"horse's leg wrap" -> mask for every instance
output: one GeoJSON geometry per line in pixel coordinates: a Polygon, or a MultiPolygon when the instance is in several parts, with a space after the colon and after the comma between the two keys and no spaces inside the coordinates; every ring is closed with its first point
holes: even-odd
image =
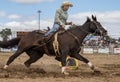
{"type": "Polygon", "coordinates": [[[9,68],[8,67],[8,65],[6,65],[2,68],[5,69],[9,68]]]}
{"type": "Polygon", "coordinates": [[[62,73],[64,73],[65,69],[65,67],[62,67],[62,73]]]}
{"type": "Polygon", "coordinates": [[[90,68],[94,67],[92,66],[94,65],[90,62],[87,63],[90,68]]]}
{"type": "Polygon", "coordinates": [[[63,68],[62,66],[62,73],[66,75],[69,75],[69,72],[68,72],[70,68],[68,66],[64,66],[63,68]]]}
{"type": "Polygon", "coordinates": [[[89,61],[88,66],[95,72],[100,73],[100,72],[97,67],[96,67],[90,62],[89,61]]]}

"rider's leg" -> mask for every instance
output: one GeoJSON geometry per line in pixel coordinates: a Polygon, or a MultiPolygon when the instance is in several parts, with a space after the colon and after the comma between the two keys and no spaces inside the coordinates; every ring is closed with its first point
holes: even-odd
{"type": "Polygon", "coordinates": [[[54,33],[55,32],[60,28],[60,25],[58,24],[54,24],[52,29],[45,34],[45,36],[47,36],[54,33]]]}
{"type": "Polygon", "coordinates": [[[54,24],[52,29],[45,34],[45,37],[42,38],[37,40],[37,41],[32,45],[37,46],[45,39],[47,39],[47,36],[54,33],[55,32],[60,28],[60,25],[58,24],[54,24]]]}

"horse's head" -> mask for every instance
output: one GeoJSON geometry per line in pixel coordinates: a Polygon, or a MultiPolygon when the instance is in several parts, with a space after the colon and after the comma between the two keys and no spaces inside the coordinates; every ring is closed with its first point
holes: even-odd
{"type": "Polygon", "coordinates": [[[107,35],[107,30],[105,30],[99,21],[98,22],[96,17],[92,15],[92,22],[89,17],[87,20],[87,23],[88,21],[90,25],[89,26],[90,29],[92,34],[96,35],[105,36],[107,35]]]}

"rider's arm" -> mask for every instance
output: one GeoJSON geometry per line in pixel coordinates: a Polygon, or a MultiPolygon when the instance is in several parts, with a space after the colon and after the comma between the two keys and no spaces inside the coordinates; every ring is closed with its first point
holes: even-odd
{"type": "Polygon", "coordinates": [[[70,22],[67,22],[66,25],[72,25],[74,23],[70,22]]]}
{"type": "Polygon", "coordinates": [[[60,24],[61,26],[65,26],[65,24],[60,20],[60,16],[61,12],[60,10],[57,10],[55,16],[55,22],[60,24]]]}

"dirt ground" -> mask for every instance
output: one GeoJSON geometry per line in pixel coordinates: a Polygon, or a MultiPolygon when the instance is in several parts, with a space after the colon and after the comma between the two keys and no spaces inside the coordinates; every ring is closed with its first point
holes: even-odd
{"type": "Polygon", "coordinates": [[[59,66],[58,67],[58,62],[52,57],[45,56],[35,63],[33,64],[32,65],[29,69],[25,67],[23,63],[29,58],[25,53],[23,54],[19,57],[11,64],[7,70],[3,70],[3,67],[8,59],[12,53],[0,53],[0,82],[120,82],[120,55],[85,55],[83,56],[87,58],[95,65],[96,65],[101,72],[100,74],[93,73],[89,67],[85,64],[83,62],[79,62],[79,68],[76,70],[71,70],[69,76],[64,76],[66,75],[61,74],[61,70],[59,66]]]}

